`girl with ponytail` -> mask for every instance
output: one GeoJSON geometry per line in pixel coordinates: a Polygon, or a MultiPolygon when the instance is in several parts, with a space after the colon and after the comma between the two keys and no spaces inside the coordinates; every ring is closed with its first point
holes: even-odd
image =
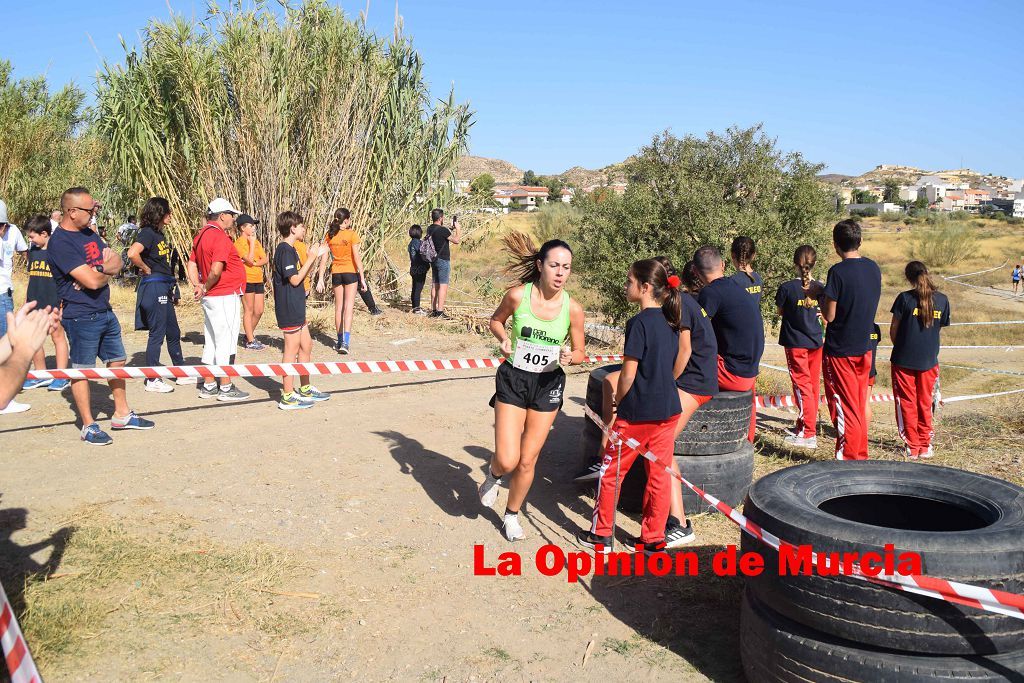
{"type": "Polygon", "coordinates": [[[941,327],[950,325],[950,310],[948,298],[938,290],[925,265],[919,261],[910,261],[905,268],[905,277],[913,288],[899,294],[893,304],[890,331],[893,348],[890,360],[898,431],[905,444],[906,457],[912,459],[933,457],[932,399],[939,372],[938,360],[941,327]]]}
{"type": "Polygon", "coordinates": [[[795,249],[793,261],[797,278],[784,283],[777,289],[775,301],[781,320],[779,343],[784,348],[793,391],[793,398],[798,410],[796,423],[784,440],[791,447],[817,449],[816,431],[820,391],[823,337],[817,294],[823,285],[813,279],[811,274],[816,262],[816,252],[813,246],[804,244],[795,249]]]}
{"type": "MultiPolygon", "coordinates": [[[[337,342],[334,349],[342,354],[348,354],[350,342],[355,296],[358,290],[365,293],[367,288],[359,245],[361,240],[351,225],[350,211],[346,208],[340,208],[335,211],[324,240],[331,253],[331,282],[335,303],[335,327],[337,334],[337,342]]],[[[326,287],[325,276],[328,260],[325,259],[319,273],[318,292],[324,293],[326,287]]],[[[371,312],[377,307],[373,305],[371,312]]]]}
{"type": "Polygon", "coordinates": [[[499,484],[505,475],[509,475],[509,492],[503,519],[503,533],[510,542],[525,538],[518,514],[532,485],[536,462],[562,404],[566,378],[562,366],[582,363],[585,357],[584,310],[564,289],[572,268],[572,250],[563,240],[550,240],[537,249],[529,238],[519,233],[514,233],[505,238],[505,250],[511,257],[506,271],[518,281],[506,293],[490,320],[490,330],[498,341],[506,361],[499,366],[495,378],[496,390],[490,404],[495,410],[495,451],[478,492],[483,506],[492,507],[497,500],[499,484]],[[511,318],[511,334],[505,327],[511,318]]]}
{"type": "MultiPolygon", "coordinates": [[[[618,410],[611,428],[624,439],[635,438],[657,457],[658,465],[643,461],[648,477],[644,496],[645,506],[640,537],[637,542],[646,553],[662,552],[666,549],[665,532],[673,481],[663,467],[670,467],[673,461],[674,432],[682,409],[675,383],[674,367],[680,354],[679,331],[681,324],[680,278],[655,259],[644,259],[633,263],[628,272],[625,287],[626,300],[640,305],[640,312],[626,323],[622,366],[615,394],[618,398],[618,410]]],[[[593,523],[589,531],[581,532],[576,539],[581,545],[606,553],[611,553],[613,538],[612,518],[616,504],[621,472],[627,472],[638,455],[634,450],[619,449],[616,445],[608,444],[598,480],[593,523]]]]}

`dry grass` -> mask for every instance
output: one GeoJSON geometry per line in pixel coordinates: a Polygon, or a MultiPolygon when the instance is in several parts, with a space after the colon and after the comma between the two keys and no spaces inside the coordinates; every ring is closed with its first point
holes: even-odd
{"type": "Polygon", "coordinates": [[[214,639],[233,633],[260,639],[299,635],[345,614],[326,598],[295,600],[273,599],[272,595],[290,595],[280,588],[302,568],[289,554],[261,542],[232,547],[194,536],[183,523],[171,524],[171,530],[144,537],[128,531],[122,522],[92,514],[71,531],[57,578],[29,577],[23,590],[24,613],[19,616],[33,654],[44,671],[74,670],[74,662],[96,653],[117,653],[137,642],[147,643],[156,632],[168,639],[203,637],[214,639]]]}

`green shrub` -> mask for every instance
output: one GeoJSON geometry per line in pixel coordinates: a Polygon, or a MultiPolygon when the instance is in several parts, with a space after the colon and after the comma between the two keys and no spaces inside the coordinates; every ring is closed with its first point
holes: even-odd
{"type": "Polygon", "coordinates": [[[953,266],[976,254],[978,241],[976,233],[967,223],[947,221],[940,225],[935,225],[916,230],[912,234],[909,246],[909,257],[923,262],[930,267],[953,266]]]}
{"type": "Polygon", "coordinates": [[[899,222],[904,219],[904,214],[900,212],[887,211],[880,214],[881,221],[892,223],[899,222]]]}
{"type": "Polygon", "coordinates": [[[537,239],[537,246],[551,239],[561,239],[571,243],[577,227],[581,212],[568,204],[560,202],[546,202],[538,212],[537,223],[534,233],[537,239]]]}

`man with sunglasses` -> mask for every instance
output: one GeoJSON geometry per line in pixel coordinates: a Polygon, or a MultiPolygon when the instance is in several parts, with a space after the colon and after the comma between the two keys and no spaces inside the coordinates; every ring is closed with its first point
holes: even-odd
{"type": "MultiPolygon", "coordinates": [[[[85,187],[73,187],[64,192],[61,199],[62,220],[48,242],[48,255],[52,272],[62,303],[62,321],[70,346],[70,360],[73,368],[93,368],[97,357],[109,367],[124,367],[126,359],[119,322],[111,307],[109,281],[120,272],[123,264],[120,255],[109,247],[90,226],[98,205],[85,187]]],[[[71,386],[75,405],[83,425],[81,439],[90,445],[108,445],[113,441],[94,420],[90,402],[89,380],[72,380],[71,386]]],[[[135,414],[128,406],[125,379],[108,380],[114,402],[111,424],[112,430],[151,429],[155,423],[135,414]]]]}

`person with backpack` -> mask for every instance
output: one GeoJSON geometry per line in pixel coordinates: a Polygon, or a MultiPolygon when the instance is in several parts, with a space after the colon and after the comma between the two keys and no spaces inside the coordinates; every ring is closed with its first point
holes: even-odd
{"type": "Polygon", "coordinates": [[[441,208],[434,208],[430,215],[432,223],[427,230],[427,239],[421,243],[420,254],[430,266],[432,277],[431,304],[432,310],[429,316],[450,319],[445,312],[445,304],[450,277],[451,265],[450,244],[458,244],[462,236],[456,217],[452,222],[452,230],[443,226],[444,212],[441,208]]]}
{"type": "Polygon", "coordinates": [[[414,223],[409,230],[410,241],[407,247],[410,263],[410,269],[409,273],[412,279],[411,301],[413,313],[417,315],[427,315],[426,311],[421,307],[421,295],[430,266],[420,255],[420,247],[422,243],[422,229],[420,225],[414,223]]]}

